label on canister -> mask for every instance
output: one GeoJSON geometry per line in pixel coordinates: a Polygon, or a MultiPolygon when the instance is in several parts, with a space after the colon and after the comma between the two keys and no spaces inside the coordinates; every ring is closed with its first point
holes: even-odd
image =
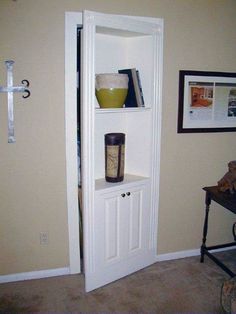
{"type": "Polygon", "coordinates": [[[107,160],[106,165],[106,176],[112,178],[116,178],[124,175],[124,159],[125,145],[123,144],[121,145],[107,145],[106,148],[107,157],[106,155],[107,160]],[[121,146],[121,152],[119,157],[119,149],[121,146]]]}

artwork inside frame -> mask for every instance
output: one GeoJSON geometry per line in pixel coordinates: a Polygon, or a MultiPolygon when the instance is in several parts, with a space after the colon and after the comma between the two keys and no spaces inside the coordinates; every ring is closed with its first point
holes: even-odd
{"type": "Polygon", "coordinates": [[[185,70],[181,70],[179,73],[179,91],[178,124],[177,133],[193,133],[216,132],[236,132],[236,73],[228,72],[191,71],[185,70]]]}

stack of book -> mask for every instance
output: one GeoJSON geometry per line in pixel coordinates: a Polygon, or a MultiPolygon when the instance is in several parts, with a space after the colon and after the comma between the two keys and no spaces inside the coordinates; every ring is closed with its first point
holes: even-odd
{"type": "Polygon", "coordinates": [[[123,74],[127,74],[129,78],[128,88],[128,92],[127,97],[125,103],[125,107],[145,107],[143,93],[141,83],[139,72],[136,68],[132,68],[130,69],[126,69],[118,70],[119,73],[123,74]]]}

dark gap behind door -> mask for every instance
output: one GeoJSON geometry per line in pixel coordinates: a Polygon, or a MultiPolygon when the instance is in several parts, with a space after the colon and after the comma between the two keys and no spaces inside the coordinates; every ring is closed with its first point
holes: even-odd
{"type": "Polygon", "coordinates": [[[83,257],[83,232],[82,213],[82,196],[81,183],[82,185],[81,178],[81,98],[80,100],[81,94],[80,88],[81,86],[80,82],[81,76],[80,77],[81,61],[81,28],[78,28],[77,31],[77,148],[78,170],[78,196],[79,214],[79,218],[80,226],[79,224],[80,236],[80,255],[82,268],[83,270],[83,261],[82,263],[83,257]]]}

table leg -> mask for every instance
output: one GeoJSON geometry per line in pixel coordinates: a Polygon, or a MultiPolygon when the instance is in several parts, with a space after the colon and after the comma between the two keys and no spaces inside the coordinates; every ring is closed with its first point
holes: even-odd
{"type": "Polygon", "coordinates": [[[211,202],[211,198],[210,193],[206,192],[205,201],[206,208],[205,209],[205,217],[203,231],[203,236],[201,250],[201,257],[200,262],[203,263],[204,261],[204,253],[206,245],[206,240],[208,229],[208,219],[210,206],[211,202]]]}
{"type": "Polygon", "coordinates": [[[234,241],[236,241],[236,222],[235,222],[232,227],[232,230],[234,241]]]}

